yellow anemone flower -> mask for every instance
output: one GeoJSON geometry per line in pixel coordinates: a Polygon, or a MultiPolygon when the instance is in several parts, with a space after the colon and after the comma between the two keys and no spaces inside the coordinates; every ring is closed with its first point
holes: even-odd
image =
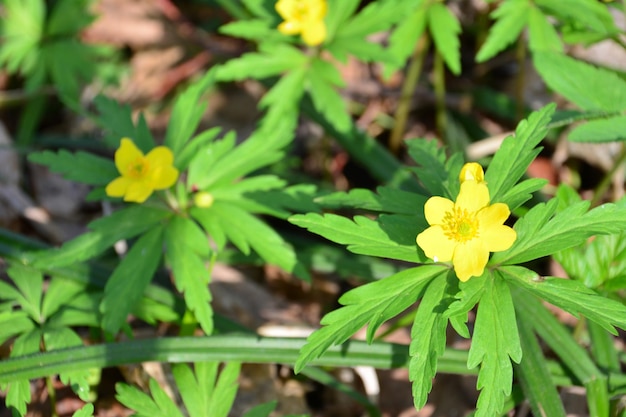
{"type": "Polygon", "coordinates": [[[416,237],[416,242],[424,251],[427,257],[437,262],[452,262],[457,277],[464,282],[473,276],[481,276],[488,261],[489,253],[509,249],[516,239],[516,232],[504,224],[511,212],[505,203],[489,205],[490,199],[489,192],[484,179],[482,168],[478,165],[479,170],[476,170],[476,165],[465,164],[461,172],[462,181],[459,193],[455,202],[442,197],[431,197],[425,204],[424,209],[426,219],[430,226],[416,237]]]}
{"type": "Polygon", "coordinates": [[[145,156],[129,138],[123,138],[119,147],[115,153],[115,164],[121,176],[110,182],[106,187],[105,191],[108,196],[115,197],[124,197],[124,201],[142,203],[156,190],[167,189],[175,183],[178,177],[178,170],[173,167],[173,154],[171,150],[163,145],[153,149],[145,156]]]}
{"type": "Polygon", "coordinates": [[[301,34],[303,41],[310,46],[315,46],[320,44],[325,40],[327,33],[324,18],[327,12],[327,4],[326,0],[280,0],[276,3],[275,8],[284,21],[278,25],[278,30],[282,33],[288,35],[294,35],[301,34]]]}

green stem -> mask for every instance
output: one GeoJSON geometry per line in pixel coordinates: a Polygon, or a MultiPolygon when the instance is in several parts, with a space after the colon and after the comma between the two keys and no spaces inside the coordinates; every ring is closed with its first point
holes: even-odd
{"type": "Polygon", "coordinates": [[[56,408],[57,408],[56,393],[56,392],[53,385],[52,379],[53,378],[49,376],[45,378],[47,391],[48,391],[48,395],[50,400],[51,416],[54,417],[58,417],[58,414],[56,408]]]}
{"type": "Polygon", "coordinates": [[[521,37],[517,40],[516,55],[518,63],[518,68],[519,68],[516,79],[516,105],[515,114],[518,121],[523,119],[525,111],[524,98],[525,77],[526,45],[525,40],[521,37]]]}
{"type": "Polygon", "coordinates": [[[402,143],[402,138],[405,131],[412,98],[421,73],[425,55],[429,47],[429,37],[425,33],[419,40],[410,63],[402,88],[401,94],[395,114],[395,122],[391,134],[389,144],[390,150],[395,154],[397,154],[402,143]]]}
{"type": "Polygon", "coordinates": [[[622,145],[622,149],[611,169],[602,179],[594,191],[594,195],[591,201],[591,206],[593,207],[597,205],[601,200],[604,194],[609,187],[613,177],[618,168],[623,165],[626,160],[626,146],[622,145]]]}
{"type": "Polygon", "coordinates": [[[447,141],[446,127],[447,123],[445,97],[445,67],[442,55],[437,50],[434,59],[434,71],[433,78],[436,106],[436,123],[437,129],[442,140],[445,144],[447,141]]]}

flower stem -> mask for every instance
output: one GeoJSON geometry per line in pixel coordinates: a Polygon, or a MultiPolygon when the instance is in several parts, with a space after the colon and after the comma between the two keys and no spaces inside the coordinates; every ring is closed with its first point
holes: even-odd
{"type": "Polygon", "coordinates": [[[58,417],[58,414],[56,408],[57,403],[56,398],[56,392],[53,385],[52,378],[53,377],[49,376],[45,378],[47,391],[48,391],[48,395],[50,400],[51,416],[52,417],[58,417]]]}
{"type": "Polygon", "coordinates": [[[515,116],[518,121],[523,119],[525,108],[524,97],[525,77],[526,45],[525,40],[521,37],[519,37],[517,43],[516,52],[516,56],[518,63],[518,70],[515,87],[516,91],[516,99],[515,116]]]}
{"type": "Polygon", "coordinates": [[[610,185],[612,179],[617,170],[626,162],[626,146],[622,145],[622,148],[620,153],[616,159],[610,171],[606,173],[594,191],[594,195],[591,201],[591,207],[598,205],[602,198],[604,194],[610,185]]]}
{"type": "Polygon", "coordinates": [[[411,100],[421,73],[423,63],[425,54],[429,46],[429,37],[425,33],[418,41],[417,45],[412,57],[402,88],[399,102],[395,114],[395,122],[390,136],[389,146],[392,153],[397,154],[402,142],[402,137],[405,131],[411,100]]]}
{"type": "Polygon", "coordinates": [[[445,68],[442,55],[437,51],[434,58],[434,71],[433,78],[436,106],[436,126],[443,143],[447,142],[446,128],[447,122],[445,96],[445,68]]]}

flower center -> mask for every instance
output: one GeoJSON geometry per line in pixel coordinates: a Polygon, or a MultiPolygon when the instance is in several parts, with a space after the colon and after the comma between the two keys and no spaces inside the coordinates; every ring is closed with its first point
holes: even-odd
{"type": "Polygon", "coordinates": [[[130,178],[139,179],[145,177],[149,169],[149,164],[145,157],[138,157],[128,165],[127,174],[130,178]]]}
{"type": "Polygon", "coordinates": [[[472,239],[478,237],[478,221],[473,213],[468,213],[467,209],[454,208],[453,211],[446,212],[443,220],[444,224],[442,225],[445,235],[450,239],[462,243],[472,239]]]}

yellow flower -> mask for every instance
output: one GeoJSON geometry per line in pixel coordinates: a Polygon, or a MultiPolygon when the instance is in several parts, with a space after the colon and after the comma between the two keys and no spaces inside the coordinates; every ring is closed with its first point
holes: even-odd
{"type": "Polygon", "coordinates": [[[129,138],[122,138],[120,146],[115,153],[115,164],[121,176],[110,182],[105,189],[107,195],[114,197],[124,197],[124,201],[142,203],[156,190],[167,189],[175,183],[178,177],[178,170],[173,167],[173,154],[169,148],[162,146],[154,148],[145,156],[129,138]]]}
{"type": "Polygon", "coordinates": [[[326,0],[279,0],[275,6],[277,11],[284,21],[277,28],[282,34],[291,35],[301,34],[303,41],[310,46],[315,46],[320,44],[326,39],[326,26],[324,22],[324,18],[327,12],[327,5],[326,0]]]}
{"type": "Polygon", "coordinates": [[[462,281],[467,281],[470,277],[482,275],[489,258],[489,253],[507,250],[516,239],[516,232],[511,228],[503,224],[510,215],[510,210],[506,204],[500,203],[489,205],[490,199],[482,168],[477,164],[466,164],[461,171],[461,184],[460,191],[455,202],[442,197],[431,197],[426,203],[424,209],[426,219],[431,226],[417,236],[416,242],[424,251],[427,257],[437,262],[452,262],[457,277],[462,281]]]}

